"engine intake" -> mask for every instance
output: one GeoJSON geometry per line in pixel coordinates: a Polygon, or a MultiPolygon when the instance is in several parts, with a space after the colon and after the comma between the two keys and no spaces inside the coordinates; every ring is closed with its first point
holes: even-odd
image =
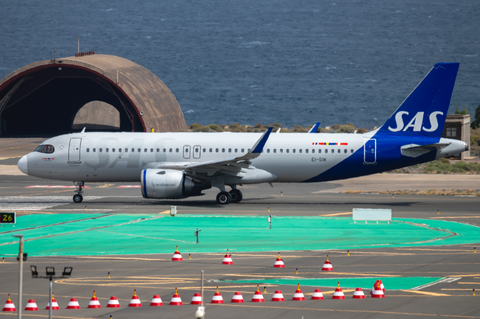
{"type": "Polygon", "coordinates": [[[144,169],[141,174],[141,184],[142,196],[145,198],[170,199],[175,199],[193,196],[200,196],[202,190],[208,188],[208,187],[200,183],[194,181],[189,177],[185,175],[183,171],[159,169],[144,169]]]}

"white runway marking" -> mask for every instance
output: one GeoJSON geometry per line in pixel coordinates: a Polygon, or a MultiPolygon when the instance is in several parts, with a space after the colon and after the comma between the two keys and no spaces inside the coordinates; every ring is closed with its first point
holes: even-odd
{"type": "MultiPolygon", "coordinates": [[[[46,209],[54,207],[73,203],[71,196],[0,196],[0,210],[10,211],[14,211],[31,210],[33,211],[46,209]]],[[[85,196],[84,199],[87,200],[94,200],[103,198],[105,197],[99,196],[85,196]]]]}
{"type": "Polygon", "coordinates": [[[462,278],[460,277],[446,277],[431,283],[415,287],[410,290],[420,290],[437,284],[442,283],[450,283],[458,280],[462,278]]]}

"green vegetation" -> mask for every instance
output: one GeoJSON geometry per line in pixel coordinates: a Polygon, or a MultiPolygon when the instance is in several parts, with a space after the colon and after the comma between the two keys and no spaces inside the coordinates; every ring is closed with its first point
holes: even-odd
{"type": "Polygon", "coordinates": [[[474,129],[478,129],[480,125],[480,105],[476,108],[475,115],[475,120],[471,122],[471,128],[474,129]]]}
{"type": "Polygon", "coordinates": [[[458,105],[455,112],[455,114],[463,115],[467,115],[468,114],[468,110],[466,106],[464,108],[461,112],[460,110],[460,108],[458,105]]]}
{"type": "MultiPolygon", "coordinates": [[[[219,125],[215,124],[203,125],[198,123],[194,123],[189,126],[189,131],[194,132],[264,132],[267,128],[272,127],[275,132],[280,129],[282,133],[307,133],[313,126],[304,127],[300,125],[296,125],[291,128],[287,128],[278,123],[266,124],[259,123],[254,126],[242,125],[239,123],[233,123],[228,126],[224,124],[219,125]]],[[[357,128],[353,123],[348,123],[343,125],[337,124],[332,125],[332,127],[321,128],[320,126],[317,130],[318,133],[355,133],[362,134],[371,130],[363,128],[357,128]]]]}

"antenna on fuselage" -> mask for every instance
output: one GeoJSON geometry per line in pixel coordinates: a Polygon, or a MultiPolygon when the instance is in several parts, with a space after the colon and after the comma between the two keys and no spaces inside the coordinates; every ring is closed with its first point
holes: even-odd
{"type": "Polygon", "coordinates": [[[85,133],[86,127],[84,127],[80,133],[85,133]]]}

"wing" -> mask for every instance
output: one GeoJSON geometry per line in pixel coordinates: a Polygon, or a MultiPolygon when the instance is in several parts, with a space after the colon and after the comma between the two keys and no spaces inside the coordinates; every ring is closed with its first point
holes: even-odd
{"type": "Polygon", "coordinates": [[[214,160],[202,162],[188,163],[149,163],[148,167],[163,169],[183,170],[188,175],[195,179],[202,180],[208,179],[214,175],[225,175],[242,178],[249,174],[249,180],[252,178],[262,180],[276,178],[276,176],[265,171],[257,169],[251,165],[251,160],[252,160],[260,156],[273,128],[271,126],[257,141],[247,153],[241,156],[214,160]]]}

